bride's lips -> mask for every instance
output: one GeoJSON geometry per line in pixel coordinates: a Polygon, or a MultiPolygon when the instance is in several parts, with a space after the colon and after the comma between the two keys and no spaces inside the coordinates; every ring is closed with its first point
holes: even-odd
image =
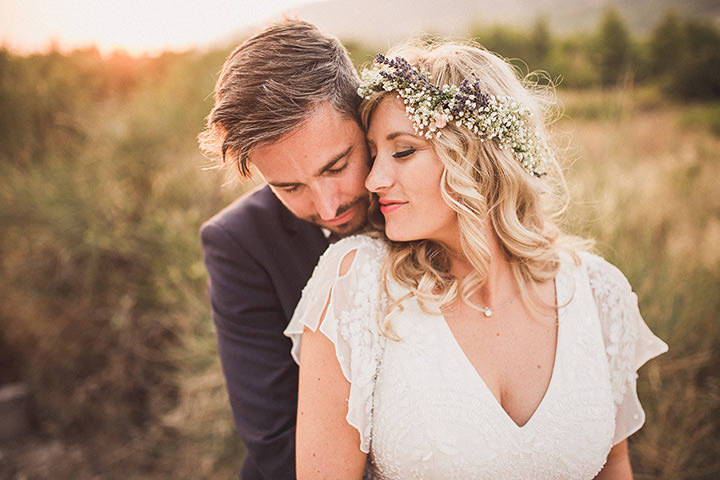
{"type": "Polygon", "coordinates": [[[383,215],[387,215],[387,214],[396,210],[406,204],[407,202],[400,201],[387,199],[380,199],[379,202],[381,211],[383,215]]]}
{"type": "Polygon", "coordinates": [[[324,221],[323,223],[329,226],[337,226],[345,224],[349,221],[354,217],[357,210],[358,206],[356,205],[345,212],[345,213],[330,220],[324,221]]]}

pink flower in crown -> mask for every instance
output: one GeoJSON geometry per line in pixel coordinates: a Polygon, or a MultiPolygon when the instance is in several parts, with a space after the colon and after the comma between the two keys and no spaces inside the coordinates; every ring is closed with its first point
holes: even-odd
{"type": "Polygon", "coordinates": [[[436,129],[440,129],[444,128],[447,124],[447,122],[449,119],[448,115],[444,113],[436,113],[434,117],[434,126],[436,129]]]}

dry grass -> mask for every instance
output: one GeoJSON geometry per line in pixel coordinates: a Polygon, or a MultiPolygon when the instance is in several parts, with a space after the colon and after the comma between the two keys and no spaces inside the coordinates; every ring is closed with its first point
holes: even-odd
{"type": "Polygon", "coordinates": [[[689,128],[682,125],[683,111],[678,107],[637,100],[650,97],[647,92],[610,92],[567,96],[565,100],[571,117],[558,127],[570,131],[577,160],[568,173],[577,203],[573,215],[582,232],[597,238],[599,251],[624,271],[639,296],[641,311],[649,326],[670,345],[670,351],[641,369],[639,383],[640,396],[648,417],[644,428],[630,439],[631,455],[637,479],[711,479],[720,475],[720,448],[717,443],[720,425],[720,333],[716,324],[720,313],[720,201],[717,192],[720,181],[720,139],[707,128],[689,128]],[[605,105],[603,115],[582,115],[589,95],[598,95],[589,104],[605,105]]]}

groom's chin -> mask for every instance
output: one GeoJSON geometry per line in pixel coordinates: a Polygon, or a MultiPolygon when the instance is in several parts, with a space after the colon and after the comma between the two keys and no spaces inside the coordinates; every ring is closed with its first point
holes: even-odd
{"type": "Polygon", "coordinates": [[[348,236],[363,230],[367,224],[368,206],[368,201],[359,201],[353,208],[355,211],[355,215],[345,223],[338,225],[319,225],[326,228],[335,234],[341,237],[348,236]]]}
{"type": "Polygon", "coordinates": [[[351,235],[360,231],[365,227],[366,223],[366,215],[364,209],[363,212],[359,213],[355,216],[349,221],[341,225],[335,226],[327,226],[323,227],[326,228],[338,236],[343,237],[351,235]]]}

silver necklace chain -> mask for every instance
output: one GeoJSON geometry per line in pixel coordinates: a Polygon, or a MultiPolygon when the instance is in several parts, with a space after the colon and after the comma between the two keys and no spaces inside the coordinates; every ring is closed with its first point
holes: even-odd
{"type": "Polygon", "coordinates": [[[510,304],[518,295],[518,293],[516,293],[516,294],[512,296],[506,301],[500,305],[495,307],[491,307],[487,306],[481,307],[480,309],[487,318],[491,317],[495,311],[500,309],[510,304]]]}

